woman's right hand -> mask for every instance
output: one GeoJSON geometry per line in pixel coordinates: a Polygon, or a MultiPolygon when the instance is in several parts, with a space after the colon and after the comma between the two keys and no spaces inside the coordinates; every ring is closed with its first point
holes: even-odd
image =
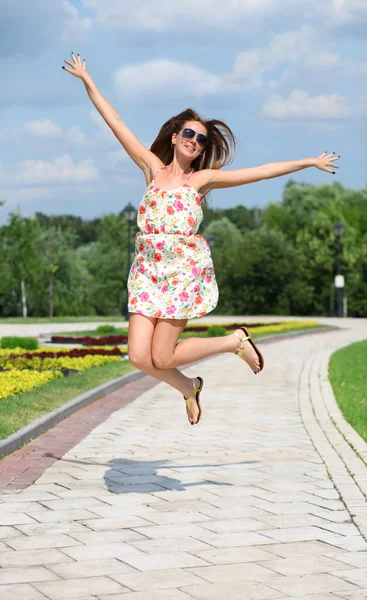
{"type": "Polygon", "coordinates": [[[65,60],[63,61],[67,64],[72,68],[68,68],[63,66],[62,68],[70,73],[76,77],[79,78],[83,79],[87,74],[86,67],[86,62],[84,58],[83,62],[80,58],[79,53],[76,57],[73,53],[71,53],[72,61],[74,62],[72,62],[65,60]]]}

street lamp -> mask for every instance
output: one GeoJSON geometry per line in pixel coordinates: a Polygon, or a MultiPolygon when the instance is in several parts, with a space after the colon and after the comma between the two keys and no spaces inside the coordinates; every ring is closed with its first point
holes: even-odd
{"type": "Polygon", "coordinates": [[[334,233],[336,237],[337,241],[337,273],[335,277],[334,283],[337,290],[337,317],[343,317],[344,313],[343,307],[344,285],[344,277],[342,274],[342,238],[345,228],[344,224],[339,220],[334,226],[334,233]]]}
{"type": "Polygon", "coordinates": [[[83,313],[85,317],[86,315],[87,310],[86,307],[86,276],[83,276],[82,281],[83,300],[83,313]]]}
{"type": "Polygon", "coordinates": [[[214,245],[215,240],[214,235],[213,237],[212,235],[207,237],[207,241],[211,249],[215,246],[214,245]]]}
{"type": "MultiPolygon", "coordinates": [[[[130,262],[131,244],[130,246],[131,238],[131,222],[135,221],[137,212],[130,202],[123,210],[122,214],[128,224],[128,233],[127,256],[127,282],[129,277],[130,267],[130,262]]],[[[126,298],[125,317],[127,321],[129,320],[128,301],[128,292],[126,298]]]]}

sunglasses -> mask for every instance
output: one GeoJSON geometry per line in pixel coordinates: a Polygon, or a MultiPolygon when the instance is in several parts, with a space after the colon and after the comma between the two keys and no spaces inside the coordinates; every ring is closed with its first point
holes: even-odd
{"type": "Polygon", "coordinates": [[[208,142],[208,138],[204,134],[195,132],[193,129],[189,128],[184,128],[182,132],[182,137],[186,139],[192,139],[196,136],[197,141],[199,145],[205,146],[208,142]]]}

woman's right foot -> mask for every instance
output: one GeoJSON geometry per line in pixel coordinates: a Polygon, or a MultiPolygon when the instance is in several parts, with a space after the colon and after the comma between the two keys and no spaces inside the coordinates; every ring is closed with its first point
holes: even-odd
{"type": "Polygon", "coordinates": [[[234,336],[237,341],[234,345],[234,351],[236,354],[242,345],[244,360],[249,366],[253,372],[258,373],[261,369],[260,363],[260,359],[257,353],[252,345],[249,340],[242,342],[238,339],[237,334],[239,337],[243,338],[247,337],[244,331],[238,328],[235,332],[237,335],[234,336]]]}

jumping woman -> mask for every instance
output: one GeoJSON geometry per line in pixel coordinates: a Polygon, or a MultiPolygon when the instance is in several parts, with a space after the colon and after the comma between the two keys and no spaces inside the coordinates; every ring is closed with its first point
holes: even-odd
{"type": "Polygon", "coordinates": [[[105,121],[131,158],[144,173],[147,189],[139,206],[137,223],[140,231],[136,235],[135,253],[128,280],[129,311],[130,315],[128,341],[129,358],[132,364],[144,372],[167,383],[179,391],[185,399],[187,416],[191,424],[198,423],[201,416],[200,393],[204,387],[202,377],[188,378],[177,368],[219,353],[230,352],[236,354],[247,363],[255,374],[262,370],[264,363],[263,357],[244,327],[224,337],[186,339],[178,343],[179,338],[190,318],[201,317],[212,311],[218,303],[218,289],[209,244],[197,232],[203,219],[202,200],[213,189],[238,186],[285,175],[310,167],[331,173],[338,167],[333,163],[340,157],[325,152],[318,157],[265,164],[261,166],[236,170],[221,170],[232,161],[236,146],[235,137],[230,128],[222,121],[204,119],[189,108],[165,122],[150,150],[141,143],[123,122],[117,112],[99,91],[87,71],[85,61],[71,53],[71,61],[64,61],[70,68],[62,67],[82,81],[91,100],[105,121]]]}

